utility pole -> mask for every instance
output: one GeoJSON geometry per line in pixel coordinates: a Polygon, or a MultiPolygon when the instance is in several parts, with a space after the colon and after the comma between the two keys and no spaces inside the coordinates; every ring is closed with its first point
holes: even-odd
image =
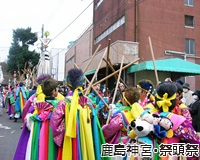
{"type": "MultiPolygon", "coordinates": [[[[43,39],[44,31],[44,23],[42,26],[42,31],[41,29],[42,32],[41,39],[43,39]]],[[[41,48],[41,53],[43,53],[43,47],[44,49],[43,44],[43,43],[42,41],[41,48]]]]}
{"type": "Polygon", "coordinates": [[[41,49],[40,57],[38,65],[37,74],[37,76],[41,76],[39,75],[44,74],[44,57],[43,53],[44,45],[42,39],[43,41],[44,29],[44,24],[42,24],[41,33],[40,42],[41,40],[41,45],[40,49],[41,49]]]}
{"type": "Polygon", "coordinates": [[[49,33],[47,30],[44,34],[44,25],[42,25],[42,34],[40,39],[42,43],[41,46],[41,50],[40,59],[38,67],[38,76],[42,74],[50,74],[50,66],[49,68],[50,63],[49,52],[46,50],[50,41],[50,39],[46,37],[50,36],[49,35],[49,33]]]}

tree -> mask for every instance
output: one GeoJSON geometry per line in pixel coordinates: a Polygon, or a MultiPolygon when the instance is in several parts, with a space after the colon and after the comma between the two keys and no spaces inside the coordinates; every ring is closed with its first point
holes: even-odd
{"type": "Polygon", "coordinates": [[[40,57],[40,54],[35,51],[29,51],[28,49],[28,45],[33,45],[38,39],[36,33],[32,33],[30,28],[25,29],[21,28],[17,28],[19,29],[13,30],[13,41],[9,50],[9,52],[7,64],[7,71],[11,73],[12,75],[14,72],[15,71],[20,71],[21,74],[22,72],[22,71],[25,67],[26,69],[29,67],[31,68],[37,65],[40,57]],[[26,64],[32,64],[31,66],[29,65],[29,66],[26,64]]]}

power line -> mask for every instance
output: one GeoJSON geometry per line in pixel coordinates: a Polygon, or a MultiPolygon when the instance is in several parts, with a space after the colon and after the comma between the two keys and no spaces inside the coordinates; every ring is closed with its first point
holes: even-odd
{"type": "MultiPolygon", "coordinates": [[[[50,41],[52,42],[54,40],[60,35],[68,28],[83,14],[90,6],[92,3],[93,5],[93,0],[78,16],[66,27],[58,34],[50,41]]],[[[131,4],[133,5],[125,6],[125,10],[127,10],[131,8],[135,5],[135,3],[131,4]]],[[[116,10],[121,6],[127,4],[128,0],[126,0],[126,1],[120,4],[121,5],[117,7],[116,10]]],[[[142,2],[146,0],[140,0],[136,2],[136,5],[140,4],[142,2]]],[[[105,19],[109,19],[120,14],[121,13],[117,13],[117,14],[110,17],[105,18],[105,19]]],[[[100,22],[96,24],[97,26],[100,22]]],[[[95,25],[94,27],[96,27],[95,25]]]]}
{"type": "Polygon", "coordinates": [[[60,0],[60,2],[59,0],[56,6],[52,12],[48,17],[47,19],[47,23],[48,25],[51,21],[55,16],[55,15],[59,9],[60,9],[64,2],[64,0],[60,0]]]}
{"type": "Polygon", "coordinates": [[[50,41],[53,41],[54,40],[61,34],[69,27],[83,14],[90,6],[93,2],[93,1],[79,14],[67,27],[66,27],[56,36],[50,41]]]}

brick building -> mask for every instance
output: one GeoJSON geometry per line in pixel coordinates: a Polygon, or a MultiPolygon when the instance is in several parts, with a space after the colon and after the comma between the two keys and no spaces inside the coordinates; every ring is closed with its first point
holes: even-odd
{"type": "MultiPolygon", "coordinates": [[[[200,88],[200,76],[198,76],[198,71],[193,74],[191,70],[186,70],[193,62],[198,69],[200,62],[200,15],[200,1],[188,0],[138,0],[94,0],[94,11],[93,24],[73,45],[66,54],[66,66],[70,66],[68,62],[77,62],[81,68],[84,68],[94,52],[101,44],[97,58],[93,60],[94,65],[91,64],[88,68],[86,74],[90,75],[95,72],[96,67],[99,62],[101,56],[108,45],[109,39],[111,40],[109,56],[114,67],[118,69],[121,62],[121,56],[125,55],[124,65],[137,58],[140,58],[139,63],[153,60],[150,48],[150,39],[151,41],[155,60],[165,60],[178,58],[186,61],[185,68],[183,66],[181,73],[174,64],[169,64],[168,69],[162,70],[158,68],[158,76],[160,81],[162,81],[169,76],[173,81],[181,77],[182,78],[191,85],[192,90],[200,88]],[[77,60],[71,60],[74,55],[77,60]],[[86,39],[82,37],[87,37],[86,39]],[[114,57],[119,57],[115,59],[114,57]]],[[[135,85],[139,79],[146,78],[152,80],[156,85],[156,78],[153,70],[143,69],[135,70],[131,67],[123,71],[122,78],[130,85],[135,85]]],[[[105,68],[106,64],[102,63],[101,69],[99,72],[99,76],[105,76],[105,68]]]]}

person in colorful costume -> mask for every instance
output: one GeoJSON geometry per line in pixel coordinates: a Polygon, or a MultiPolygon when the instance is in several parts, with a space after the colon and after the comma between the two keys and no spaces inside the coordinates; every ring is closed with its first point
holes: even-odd
{"type": "MultiPolygon", "coordinates": [[[[36,102],[43,102],[45,100],[45,96],[43,92],[42,93],[42,89],[41,85],[44,80],[51,77],[51,75],[47,74],[43,74],[39,76],[36,81],[37,83],[36,93],[30,96],[28,100],[26,102],[24,106],[23,112],[22,115],[22,120],[24,121],[25,116],[26,118],[27,113],[31,113],[30,112],[32,113],[34,110],[34,106],[36,102]]],[[[58,96],[55,98],[58,100],[63,100],[64,98],[64,96],[58,92],[58,96]]]]}
{"type": "MultiPolygon", "coordinates": [[[[90,99],[95,106],[97,114],[98,115],[101,126],[105,124],[108,114],[108,112],[105,108],[105,106],[103,102],[100,98],[99,96],[103,96],[102,97],[106,103],[108,103],[108,97],[103,97],[104,96],[99,94],[98,96],[97,93],[93,90],[88,94],[88,98],[90,98],[90,99]]],[[[99,93],[100,93],[100,84],[98,84],[94,86],[95,90],[99,93]]]]}
{"type": "Polygon", "coordinates": [[[53,160],[57,159],[58,154],[56,153],[57,148],[56,144],[55,144],[53,139],[51,127],[50,128],[49,121],[50,119],[54,108],[58,106],[63,105],[65,104],[63,100],[59,101],[54,98],[57,97],[58,93],[57,85],[57,81],[51,78],[47,78],[42,84],[42,90],[45,95],[45,101],[41,102],[36,102],[35,107],[34,113],[32,115],[31,113],[26,115],[27,126],[30,130],[30,134],[26,148],[26,152],[25,159],[36,160],[34,159],[45,160],[53,160]]]}
{"type": "Polygon", "coordinates": [[[96,111],[90,99],[83,95],[83,90],[82,86],[84,81],[83,73],[82,70],[76,69],[72,69],[68,71],[67,78],[67,82],[73,92],[73,96],[68,96],[66,99],[65,105],[59,106],[54,109],[50,122],[53,131],[53,135],[55,143],[60,147],[59,149],[62,154],[60,159],[67,160],[77,159],[78,160],[94,160],[107,159],[100,156],[101,154],[101,144],[104,144],[105,142],[101,128],[96,111]]]}
{"type": "Polygon", "coordinates": [[[24,106],[24,108],[22,114],[22,119],[24,122],[24,119],[29,111],[30,112],[32,113],[34,110],[34,106],[36,102],[37,100],[37,102],[41,102],[45,100],[45,96],[43,92],[42,93],[42,89],[41,85],[44,80],[51,77],[49,74],[42,74],[44,75],[40,75],[37,79],[36,81],[37,83],[38,84],[36,89],[36,93],[30,96],[28,100],[26,102],[24,106]]]}
{"type": "Polygon", "coordinates": [[[139,103],[144,109],[145,107],[148,103],[154,103],[155,100],[153,94],[152,96],[153,90],[153,84],[150,80],[144,79],[143,79],[139,81],[137,85],[137,87],[139,90],[140,96],[139,101],[139,103]]]}
{"type": "Polygon", "coordinates": [[[3,113],[3,102],[4,104],[3,100],[4,102],[3,94],[4,93],[0,92],[0,115],[4,114],[3,113]]]}
{"type": "MultiPolygon", "coordinates": [[[[30,130],[27,126],[27,117],[31,117],[30,116],[35,110],[35,106],[37,102],[44,102],[45,100],[45,95],[42,90],[42,83],[47,79],[51,78],[51,76],[47,74],[43,74],[38,77],[36,81],[38,83],[37,90],[36,94],[33,95],[26,101],[22,116],[22,121],[23,119],[24,123],[21,135],[19,139],[18,145],[16,149],[15,155],[14,156],[14,160],[25,160],[26,158],[27,146],[30,135],[30,130]]],[[[59,92],[56,98],[59,101],[64,99],[64,95],[63,97],[59,92]]]]}
{"type": "Polygon", "coordinates": [[[6,98],[6,106],[8,109],[8,114],[10,119],[13,119],[14,118],[14,114],[15,102],[15,94],[14,96],[15,92],[13,87],[11,87],[8,91],[6,98]]]}
{"type": "Polygon", "coordinates": [[[125,144],[128,143],[129,139],[128,135],[127,128],[131,121],[135,119],[139,116],[140,116],[143,111],[143,108],[139,105],[138,101],[140,96],[138,91],[137,88],[131,87],[127,87],[123,93],[122,100],[122,104],[124,105],[117,107],[118,106],[111,107],[113,108],[112,115],[110,119],[108,124],[107,124],[102,127],[106,142],[112,144],[116,144],[121,143],[125,144]]]}
{"type": "MultiPolygon", "coordinates": [[[[156,93],[154,109],[153,107],[150,111],[150,112],[156,114],[160,116],[168,117],[171,121],[173,124],[172,130],[173,132],[167,137],[172,137],[170,138],[163,138],[161,142],[161,143],[165,144],[180,143],[181,140],[188,143],[192,144],[196,144],[200,145],[200,141],[199,137],[189,121],[184,117],[180,115],[175,114],[171,112],[174,108],[176,104],[176,95],[177,89],[176,85],[172,82],[162,82],[157,86],[156,93]]],[[[158,153],[156,156],[155,154],[153,159],[168,159],[171,158],[176,159],[179,157],[173,156],[174,157],[169,156],[165,157],[159,157],[158,153]]],[[[191,157],[186,158],[191,160],[191,157]]]]}
{"type": "Polygon", "coordinates": [[[25,102],[27,101],[28,93],[24,86],[23,82],[20,82],[19,85],[16,90],[16,95],[15,108],[14,113],[15,111],[14,120],[15,118],[14,122],[16,122],[18,118],[19,119],[22,115],[22,113],[24,106],[25,102]]]}

